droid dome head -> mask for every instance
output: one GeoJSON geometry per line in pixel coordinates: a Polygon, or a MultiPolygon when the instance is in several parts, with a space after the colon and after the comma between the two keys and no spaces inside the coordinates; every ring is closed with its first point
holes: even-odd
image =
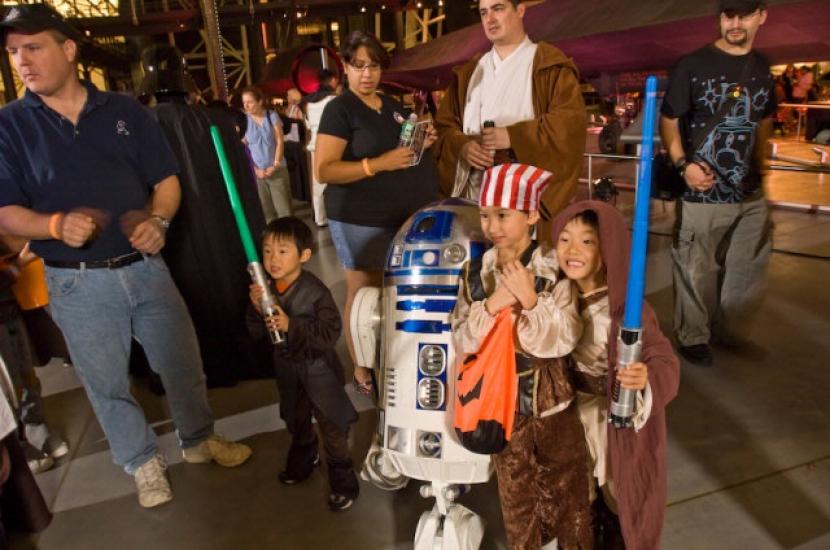
{"type": "Polygon", "coordinates": [[[183,54],[178,48],[167,44],[155,44],[145,49],[142,54],[142,66],[144,70],[145,76],[138,90],[139,97],[155,94],[177,94],[186,95],[192,89],[192,80],[188,80],[187,64],[183,54]]]}

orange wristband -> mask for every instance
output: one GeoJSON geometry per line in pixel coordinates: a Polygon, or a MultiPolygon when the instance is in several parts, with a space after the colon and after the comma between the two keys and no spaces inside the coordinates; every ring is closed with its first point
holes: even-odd
{"type": "Polygon", "coordinates": [[[56,212],[50,217],[48,225],[48,230],[49,234],[53,239],[57,240],[61,240],[60,226],[63,220],[64,214],[61,212],[56,212]]]}
{"type": "Polygon", "coordinates": [[[367,158],[363,158],[362,160],[362,164],[363,170],[367,177],[371,177],[375,175],[375,173],[371,171],[369,164],[369,159],[367,158]]]}

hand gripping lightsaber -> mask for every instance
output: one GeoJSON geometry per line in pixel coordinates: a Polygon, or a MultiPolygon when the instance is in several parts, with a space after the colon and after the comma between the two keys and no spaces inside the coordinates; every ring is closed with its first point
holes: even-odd
{"type": "MultiPolygon", "coordinates": [[[[260,262],[247,220],[238,193],[234,176],[230,168],[219,130],[217,126],[211,126],[210,131],[214,146],[219,162],[231,206],[248,263],[247,268],[253,282],[263,289],[262,297],[260,302],[261,312],[265,317],[277,314],[277,299],[270,290],[264,268],[260,262]]],[[[268,329],[269,335],[273,345],[281,344],[284,340],[284,335],[278,331],[268,329]]]]}
{"type": "MultiPolygon", "coordinates": [[[[655,76],[648,76],[646,83],[646,89],[643,124],[643,136],[639,164],[639,175],[636,190],[632,243],[623,322],[617,340],[617,352],[616,369],[618,373],[627,368],[629,364],[640,360],[642,348],[642,309],[644,293],[648,231],[652,167],[655,127],[657,80],[655,76]]],[[[609,420],[616,428],[630,427],[637,390],[623,389],[616,379],[612,392],[609,420]]]]}

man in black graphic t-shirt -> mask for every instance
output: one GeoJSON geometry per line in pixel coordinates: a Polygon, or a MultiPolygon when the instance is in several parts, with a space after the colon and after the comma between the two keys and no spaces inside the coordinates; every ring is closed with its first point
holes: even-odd
{"type": "Polygon", "coordinates": [[[662,108],[660,128],[663,143],[687,185],[682,201],[678,201],[673,250],[675,297],[675,331],[681,355],[697,364],[711,364],[713,360],[709,344],[711,338],[721,344],[736,344],[746,336],[747,318],[757,305],[770,248],[768,214],[761,184],[761,171],[766,141],[772,130],[772,117],[776,109],[772,79],[767,61],[751,47],[757,32],[768,18],[764,2],[755,0],[721,0],[719,13],[721,37],[716,41],[682,58],[673,68],[662,108]],[[706,301],[713,286],[718,303],[713,306],[706,301]]]}
{"type": "Polygon", "coordinates": [[[760,163],[753,158],[758,126],[763,120],[773,116],[776,107],[772,91],[773,83],[766,60],[756,52],[739,55],[727,53],[715,44],[710,44],[679,60],[672,72],[670,86],[662,107],[664,118],[677,120],[684,153],[675,159],[680,167],[685,160],[696,164],[706,175],[710,175],[713,185],[697,188],[691,182],[684,195],[684,200],[712,204],[719,204],[740,202],[756,193],[761,183],[760,163]],[[719,115],[724,104],[728,107],[696,151],[689,151],[699,132],[704,131],[710,119],[719,115]],[[739,82],[745,72],[744,83],[739,82]]]}

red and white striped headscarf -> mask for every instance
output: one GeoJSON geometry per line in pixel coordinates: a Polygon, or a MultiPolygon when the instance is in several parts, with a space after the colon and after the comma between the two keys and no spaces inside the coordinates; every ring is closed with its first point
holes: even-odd
{"type": "Polygon", "coordinates": [[[495,206],[503,208],[526,211],[538,210],[540,197],[547,185],[552,175],[551,173],[533,166],[522,164],[502,164],[491,168],[486,171],[483,177],[479,202],[480,207],[488,207],[495,206]]]}

